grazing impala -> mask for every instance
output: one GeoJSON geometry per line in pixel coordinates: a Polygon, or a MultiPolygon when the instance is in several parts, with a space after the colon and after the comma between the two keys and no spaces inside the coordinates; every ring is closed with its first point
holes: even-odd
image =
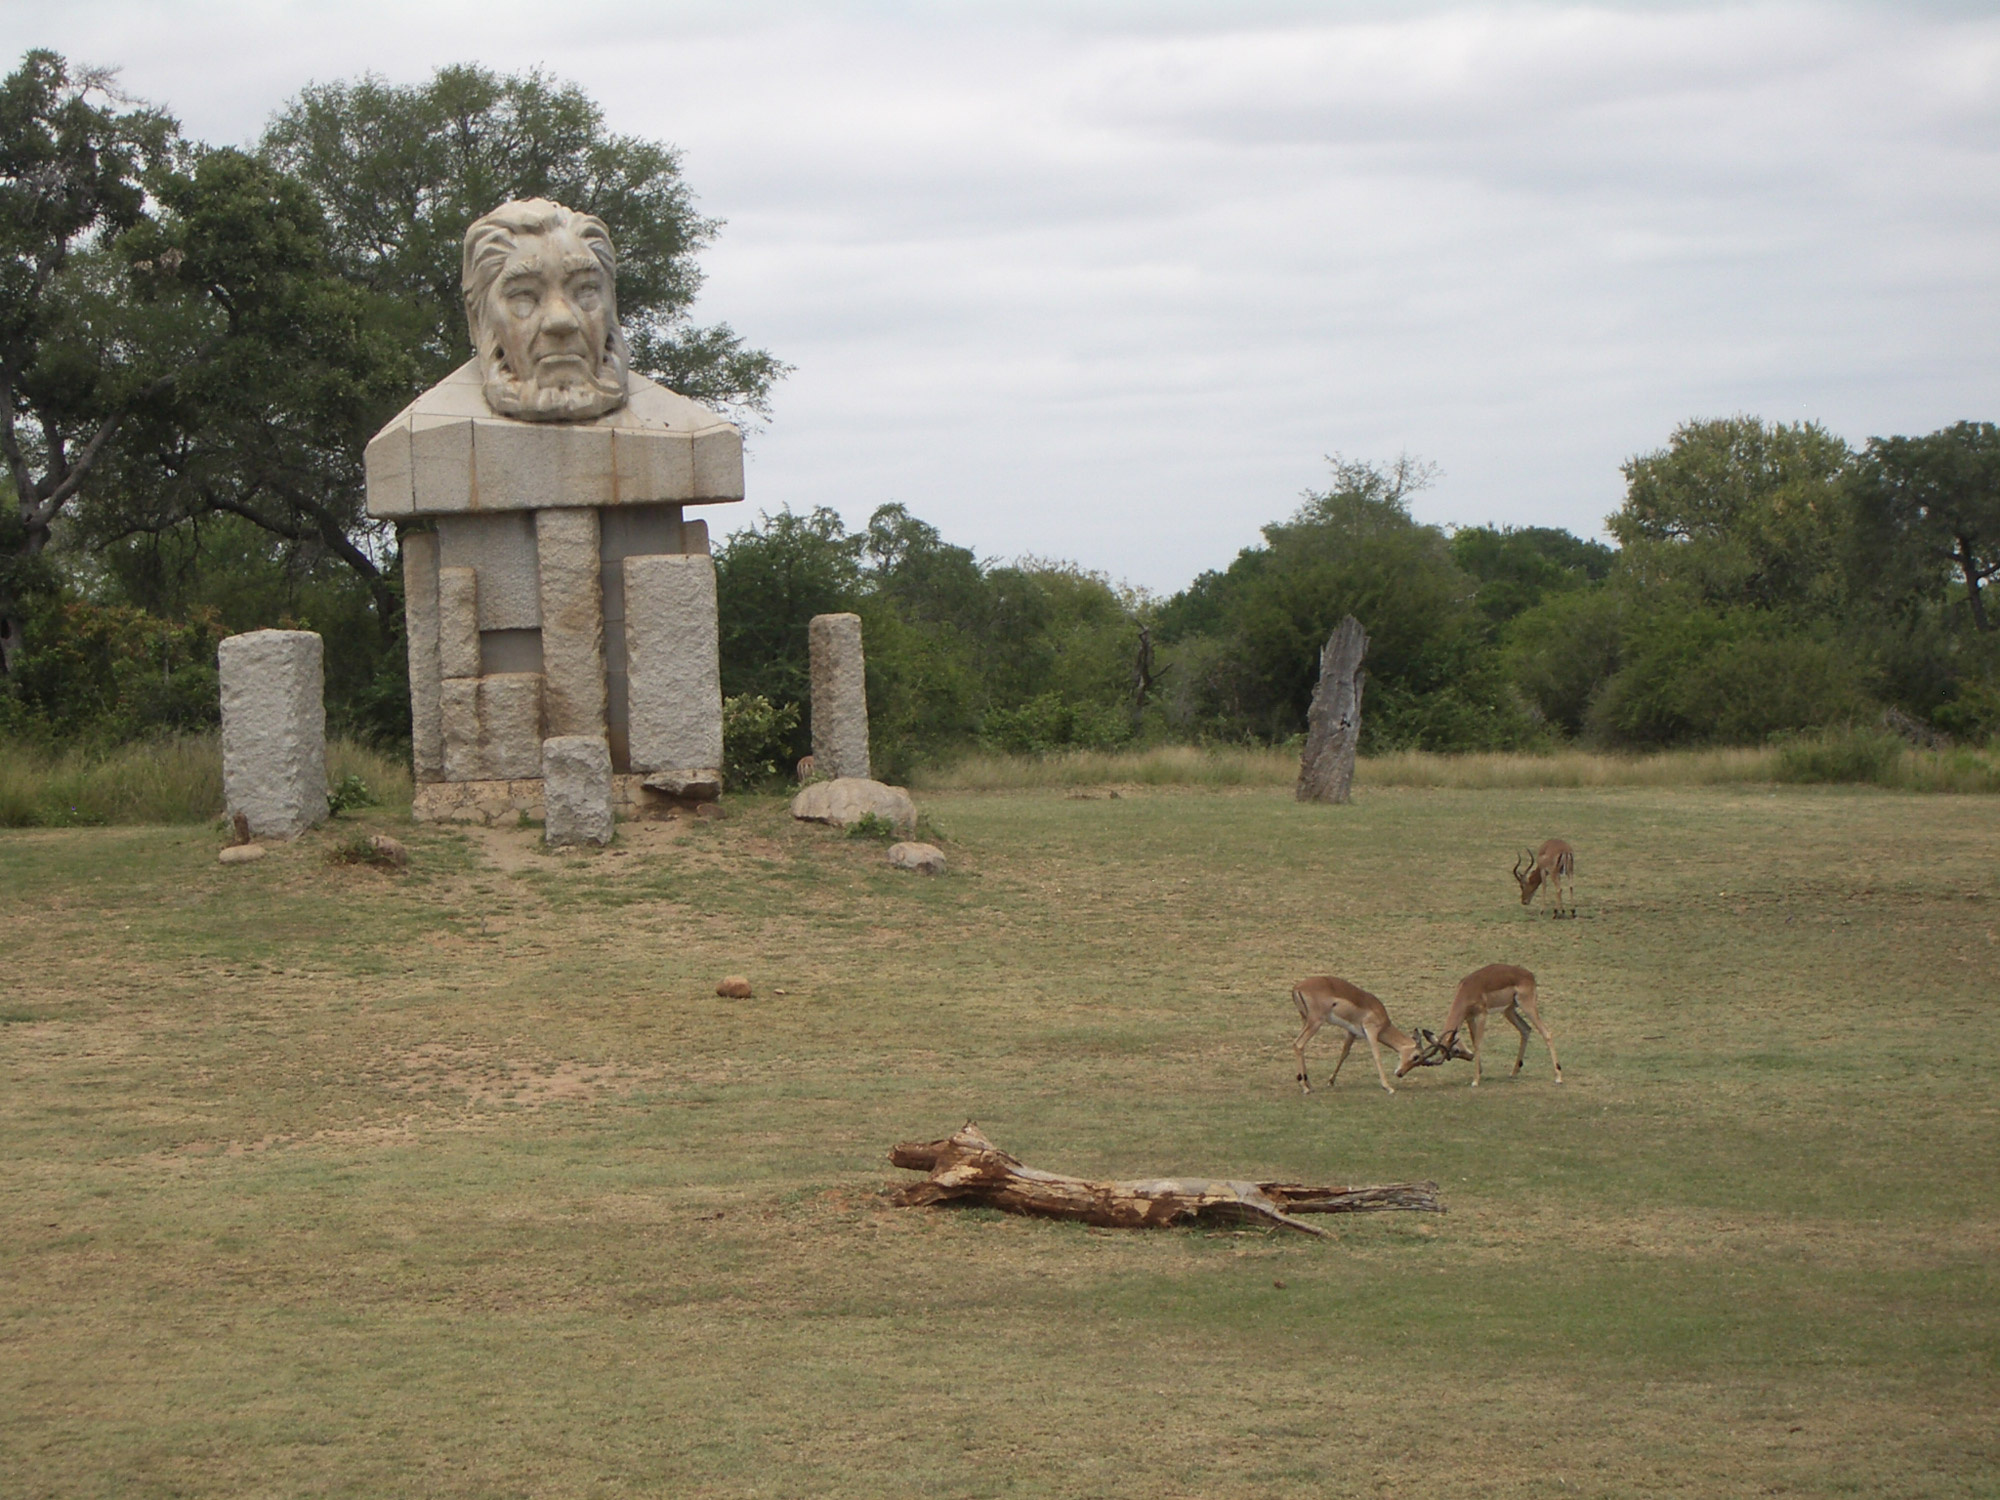
{"type": "Polygon", "coordinates": [[[1380,1045],[1387,1042],[1402,1058],[1398,1078],[1418,1064],[1421,1043],[1392,1024],[1383,1003],[1371,993],[1333,976],[1316,976],[1302,980],[1292,988],[1292,996],[1305,1025],[1293,1044],[1298,1064],[1297,1078],[1303,1092],[1311,1093],[1305,1063],[1305,1047],[1321,1027],[1330,1022],[1344,1032],[1342,1048],[1327,1087],[1333,1087],[1339,1071],[1356,1039],[1367,1039],[1384,1090],[1395,1093],[1380,1058],[1380,1045]]]}
{"type": "Polygon", "coordinates": [[[1575,915],[1573,883],[1574,853],[1572,846],[1562,839],[1548,839],[1535,851],[1523,851],[1512,872],[1520,888],[1522,905],[1528,905],[1539,889],[1546,884],[1552,890],[1552,912],[1555,917],[1563,917],[1566,903],[1570,917],[1575,915]],[[1568,896],[1565,904],[1564,893],[1567,887],[1568,896]]]}
{"type": "Polygon", "coordinates": [[[1557,1085],[1562,1082],[1562,1074],[1551,1034],[1538,1016],[1536,982],[1532,972],[1515,965],[1490,964],[1465,977],[1459,984],[1449,1012],[1438,1034],[1441,1045],[1454,1048],[1461,1025],[1469,1029],[1472,1038],[1473,1086],[1478,1086],[1481,1076],[1481,1050],[1487,1014],[1502,1012],[1520,1034],[1520,1046],[1511,1076],[1518,1075],[1523,1065],[1531,1025],[1547,1044],[1557,1085]]]}

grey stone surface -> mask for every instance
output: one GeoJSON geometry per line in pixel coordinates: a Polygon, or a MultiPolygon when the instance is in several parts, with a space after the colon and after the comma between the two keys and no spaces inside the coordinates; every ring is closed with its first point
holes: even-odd
{"type": "Polygon", "coordinates": [[[722,758],[721,702],[714,566],[706,555],[634,556],[622,560],[627,668],[629,759],[633,772],[719,770],[722,758]]]}
{"type": "Polygon", "coordinates": [[[252,836],[292,838],[327,817],[322,640],[313,632],[265,630],[227,637],[218,645],[225,801],[229,813],[243,813],[252,836]]]}
{"type": "Polygon", "coordinates": [[[609,843],[614,833],[612,772],[608,747],[601,735],[567,735],[547,737],[541,745],[545,806],[545,842],[551,846],[602,845],[609,843]]]}
{"type": "Polygon", "coordinates": [[[478,572],[478,627],[481,631],[540,628],[541,621],[536,529],[532,515],[519,512],[440,517],[437,526],[441,567],[472,567],[478,572]]]}
{"type": "Polygon", "coordinates": [[[437,570],[437,596],[439,675],[441,679],[472,678],[480,676],[482,667],[477,608],[478,578],[474,568],[444,566],[437,570]]]}
{"type": "Polygon", "coordinates": [[[600,523],[597,511],[548,509],[534,512],[538,558],[545,727],[550,736],[603,736],[606,731],[604,632],[600,578],[600,523]]]}
{"type": "Polygon", "coordinates": [[[809,623],[812,755],[819,774],[840,778],[870,778],[868,720],[860,617],[850,613],[816,615],[809,623]]]}
{"type": "Polygon", "coordinates": [[[435,782],[443,778],[442,732],[439,714],[439,682],[442,675],[439,654],[438,542],[434,533],[410,531],[401,538],[405,592],[405,618],[412,717],[413,773],[418,783],[435,782]]]}
{"type": "Polygon", "coordinates": [[[541,775],[542,677],[538,674],[500,674],[473,678],[445,678],[441,684],[441,714],[445,779],[451,782],[532,778],[541,775]]]}
{"type": "Polygon", "coordinates": [[[942,850],[932,844],[924,842],[904,841],[891,845],[887,852],[888,863],[893,867],[927,875],[941,875],[946,873],[946,860],[942,850]]]}
{"type": "Polygon", "coordinates": [[[741,437],[736,429],[712,410],[640,376],[630,375],[630,398],[622,409],[590,420],[574,422],[524,421],[494,415],[486,403],[477,361],[472,359],[417,399],[379,432],[365,451],[369,514],[379,517],[517,512],[553,507],[601,507],[661,503],[719,503],[740,500],[744,493],[741,437]]]}
{"type": "Polygon", "coordinates": [[[791,805],[792,814],[796,819],[848,826],[871,814],[906,833],[914,830],[916,810],[907,790],[864,778],[838,778],[809,784],[795,796],[791,805]]]}

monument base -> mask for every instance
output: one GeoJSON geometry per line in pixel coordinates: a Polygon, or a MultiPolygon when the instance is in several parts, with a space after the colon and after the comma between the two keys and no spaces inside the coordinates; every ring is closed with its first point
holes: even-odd
{"type": "MultiPolygon", "coordinates": [[[[524,816],[533,821],[545,821],[546,809],[543,778],[419,782],[415,789],[412,812],[415,821],[480,824],[490,826],[514,823],[524,816]]],[[[720,804],[676,797],[645,787],[645,775],[623,772],[612,776],[612,806],[615,817],[631,820],[698,816],[721,817],[720,804]]]]}

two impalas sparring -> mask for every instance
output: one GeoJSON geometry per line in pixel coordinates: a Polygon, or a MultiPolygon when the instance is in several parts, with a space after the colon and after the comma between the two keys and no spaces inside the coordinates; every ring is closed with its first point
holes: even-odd
{"type": "MultiPolygon", "coordinates": [[[[1483,1075],[1483,1045],[1488,1015],[1502,1015],[1517,1031],[1520,1045],[1510,1077],[1522,1072],[1530,1035],[1538,1033],[1547,1047],[1556,1084],[1562,1082],[1562,1070],[1550,1032],[1539,1016],[1535,975],[1521,966],[1495,963],[1484,966],[1461,979],[1438,1032],[1420,1028],[1416,1036],[1395,1026],[1380,998],[1342,978],[1325,974],[1301,980],[1291,991],[1303,1025],[1293,1044],[1300,1090],[1311,1093],[1305,1050],[1317,1032],[1330,1025],[1341,1034],[1342,1046],[1327,1085],[1332,1087],[1355,1041],[1366,1041],[1383,1089],[1396,1092],[1381,1058],[1384,1045],[1396,1052],[1399,1061],[1394,1076],[1399,1080],[1415,1069],[1463,1059],[1474,1063],[1472,1086],[1477,1087],[1483,1075]],[[1460,1032],[1470,1037],[1471,1049],[1466,1051],[1460,1032]]],[[[1514,873],[1525,906],[1543,885],[1550,887],[1553,914],[1575,916],[1573,887],[1574,851],[1567,842],[1553,838],[1515,862],[1514,873]]]]}

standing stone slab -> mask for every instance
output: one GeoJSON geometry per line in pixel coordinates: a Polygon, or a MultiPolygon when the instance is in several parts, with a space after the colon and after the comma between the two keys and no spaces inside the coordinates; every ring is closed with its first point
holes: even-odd
{"type": "Polygon", "coordinates": [[[627,670],[629,754],[633,772],[719,770],[722,760],[722,736],[719,649],[714,566],[707,555],[630,556],[622,560],[627,670]]]}
{"type": "Polygon", "coordinates": [[[1369,640],[1360,624],[1351,614],[1333,631],[1321,653],[1320,674],[1309,709],[1308,733],[1295,794],[1297,800],[1348,803],[1360,729],[1364,673],[1362,665],[1369,640]]]}
{"type": "Polygon", "coordinates": [[[861,619],[853,613],[815,615],[809,623],[812,752],[816,773],[835,778],[870,779],[869,741],[861,619]]]}
{"type": "Polygon", "coordinates": [[[600,570],[600,513],[587,509],[546,509],[534,512],[539,577],[545,728],[552,737],[603,736],[606,730],[604,631],[600,570]]]}
{"type": "Polygon", "coordinates": [[[541,745],[545,803],[545,843],[551,846],[606,845],[613,837],[613,780],[608,744],[602,736],[577,735],[548,737],[541,745]]]}
{"type": "Polygon", "coordinates": [[[225,638],[219,645],[224,784],[227,812],[244,816],[252,836],[292,838],[326,818],[325,717],[323,698],[323,648],[320,636],[313,632],[262,630],[225,638]]]}
{"type": "Polygon", "coordinates": [[[440,667],[439,646],[438,548],[435,533],[408,531],[401,540],[405,593],[405,619],[412,715],[413,774],[418,783],[432,783],[444,779],[439,698],[440,667]]]}

